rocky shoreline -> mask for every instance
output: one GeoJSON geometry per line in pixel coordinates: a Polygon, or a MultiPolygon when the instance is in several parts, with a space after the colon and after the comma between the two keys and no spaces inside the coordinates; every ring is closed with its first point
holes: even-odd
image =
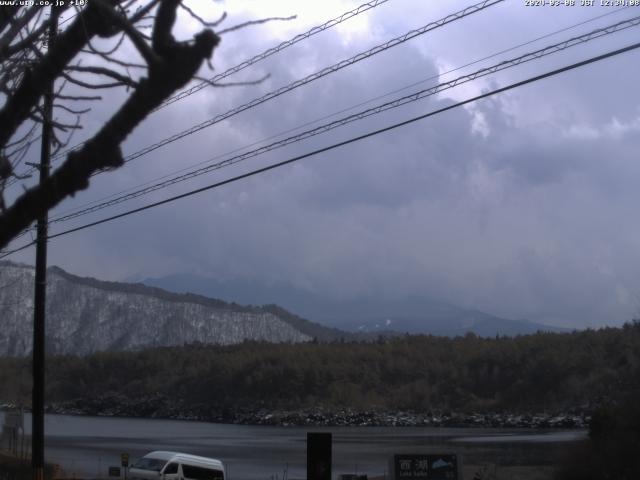
{"type": "Polygon", "coordinates": [[[320,407],[294,410],[238,407],[234,408],[205,405],[185,405],[162,396],[157,396],[134,400],[120,396],[84,398],[47,405],[46,412],[56,414],[172,419],[248,425],[293,426],[357,426],[454,427],[551,429],[588,428],[590,415],[586,407],[575,408],[560,412],[533,413],[529,412],[499,412],[465,413],[445,411],[422,412],[369,410],[361,411],[345,408],[337,408],[329,409],[320,407]]]}

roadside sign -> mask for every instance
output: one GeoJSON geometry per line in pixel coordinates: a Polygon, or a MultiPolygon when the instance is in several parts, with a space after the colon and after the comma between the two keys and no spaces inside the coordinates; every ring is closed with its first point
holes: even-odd
{"type": "Polygon", "coordinates": [[[122,453],[121,456],[121,466],[124,467],[128,467],[129,463],[129,454],[127,453],[122,453]]]}
{"type": "Polygon", "coordinates": [[[110,467],[109,466],[108,471],[109,477],[120,477],[121,475],[121,471],[120,467],[114,466],[110,467]]]}
{"type": "Polygon", "coordinates": [[[395,454],[391,459],[390,472],[392,472],[395,480],[458,480],[458,457],[454,454],[448,453],[446,454],[395,454]]]}

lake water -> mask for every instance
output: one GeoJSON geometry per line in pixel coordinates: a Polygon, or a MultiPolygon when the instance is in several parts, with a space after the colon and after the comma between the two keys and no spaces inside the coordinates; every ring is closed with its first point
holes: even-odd
{"type": "MultiPolygon", "coordinates": [[[[454,452],[461,455],[463,463],[478,465],[486,462],[501,465],[538,465],[551,464],[568,445],[585,438],[586,432],[581,430],[555,431],[455,428],[391,427],[346,427],[324,428],[255,426],[232,425],[185,421],[56,415],[46,415],[45,420],[46,449],[45,453],[47,460],[61,465],[70,477],[106,477],[109,466],[119,466],[121,453],[130,453],[131,461],[153,450],[165,450],[178,451],[221,459],[226,464],[229,480],[283,478],[285,471],[290,479],[306,477],[306,433],[312,431],[333,432],[333,465],[334,477],[340,473],[366,473],[372,476],[385,474],[389,457],[397,453],[433,453],[454,452]]],[[[31,416],[25,415],[25,429],[30,432],[31,416]]]]}

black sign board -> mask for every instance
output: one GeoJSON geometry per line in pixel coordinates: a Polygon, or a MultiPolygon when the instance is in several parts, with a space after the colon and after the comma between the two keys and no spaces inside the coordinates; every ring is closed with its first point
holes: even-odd
{"type": "Polygon", "coordinates": [[[390,471],[394,473],[394,480],[458,480],[458,471],[457,456],[454,454],[397,454],[392,457],[391,462],[390,471]]]}
{"type": "Polygon", "coordinates": [[[108,471],[109,473],[109,477],[120,477],[121,475],[121,471],[120,467],[109,467],[108,471]]]}
{"type": "Polygon", "coordinates": [[[331,480],[332,446],[332,437],[331,433],[307,432],[307,480],[331,480]]]}

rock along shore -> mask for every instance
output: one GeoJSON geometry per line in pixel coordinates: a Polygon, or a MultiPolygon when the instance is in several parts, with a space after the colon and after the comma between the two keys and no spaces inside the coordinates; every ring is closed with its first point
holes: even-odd
{"type": "MultiPolygon", "coordinates": [[[[102,397],[82,398],[65,402],[51,404],[46,407],[46,413],[60,414],[173,419],[249,425],[293,426],[405,426],[430,427],[521,428],[537,429],[548,428],[587,428],[590,420],[590,415],[586,407],[575,408],[560,412],[526,413],[500,412],[486,413],[462,413],[446,411],[419,412],[374,410],[359,411],[347,408],[327,408],[319,407],[293,410],[237,407],[233,408],[208,405],[185,405],[180,402],[172,401],[161,395],[136,399],[116,395],[102,397]]],[[[0,407],[11,408],[6,403],[0,407]]]]}

